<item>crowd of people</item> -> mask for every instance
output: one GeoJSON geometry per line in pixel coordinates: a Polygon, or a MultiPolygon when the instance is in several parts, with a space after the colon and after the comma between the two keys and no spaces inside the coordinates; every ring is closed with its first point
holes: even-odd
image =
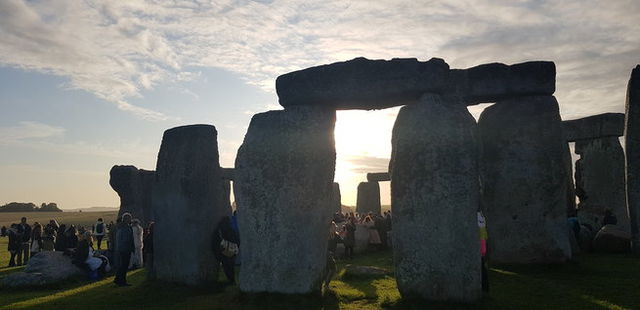
{"type": "Polygon", "coordinates": [[[344,257],[349,259],[353,258],[353,254],[356,243],[355,233],[357,229],[366,229],[368,233],[368,246],[374,249],[384,249],[390,246],[390,240],[388,237],[388,233],[391,229],[392,216],[390,211],[385,211],[382,215],[378,214],[374,214],[370,212],[366,214],[351,213],[343,213],[339,211],[334,214],[330,227],[329,234],[329,251],[332,255],[336,256],[337,244],[344,244],[344,257]]]}
{"type": "Polygon", "coordinates": [[[97,279],[115,267],[116,273],[115,283],[120,286],[127,286],[126,277],[126,270],[145,267],[145,259],[152,262],[153,246],[153,221],[145,230],[138,219],[132,219],[131,214],[125,213],[114,223],[106,224],[101,217],[90,227],[60,224],[52,218],[46,225],[36,222],[29,224],[26,217],[22,217],[19,223],[12,223],[9,228],[3,226],[0,230],[0,236],[8,236],[8,250],[10,254],[9,267],[26,265],[30,258],[41,252],[52,251],[59,251],[72,258],[73,263],[87,272],[91,279],[97,279]],[[106,240],[106,249],[103,250],[103,240],[106,240]]]}

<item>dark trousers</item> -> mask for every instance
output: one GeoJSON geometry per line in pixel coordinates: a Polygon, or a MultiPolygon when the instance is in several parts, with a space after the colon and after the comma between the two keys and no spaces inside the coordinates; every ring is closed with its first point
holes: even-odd
{"type": "Polygon", "coordinates": [[[16,256],[18,251],[17,250],[13,250],[11,251],[10,252],[11,256],[10,257],[9,267],[12,267],[16,265],[15,260],[16,256]]]}
{"type": "Polygon", "coordinates": [[[28,263],[30,252],[30,243],[28,242],[23,242],[18,250],[17,255],[17,264],[20,265],[25,265],[28,263]]]}
{"type": "Polygon", "coordinates": [[[482,289],[484,292],[488,292],[489,290],[488,271],[488,264],[486,259],[487,258],[483,256],[481,260],[481,267],[482,289]]]}
{"type": "Polygon", "coordinates": [[[223,270],[227,278],[230,283],[235,283],[235,274],[234,270],[235,260],[235,256],[229,257],[222,255],[221,256],[221,261],[223,270]]]}
{"type": "Polygon", "coordinates": [[[101,248],[101,244],[104,236],[102,235],[98,235],[96,236],[97,244],[97,249],[100,250],[101,248]]]}
{"type": "Polygon", "coordinates": [[[126,279],[126,275],[130,261],[131,256],[132,252],[118,252],[114,253],[118,256],[118,264],[116,268],[116,273],[114,281],[114,283],[121,285],[127,283],[126,279]]]}

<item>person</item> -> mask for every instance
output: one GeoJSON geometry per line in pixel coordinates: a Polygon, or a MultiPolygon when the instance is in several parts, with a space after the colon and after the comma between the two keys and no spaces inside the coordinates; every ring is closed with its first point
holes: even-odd
{"type": "Polygon", "coordinates": [[[17,254],[20,249],[22,241],[22,237],[18,230],[18,224],[14,223],[10,225],[10,227],[7,232],[8,238],[8,250],[10,253],[10,259],[8,267],[12,267],[16,266],[16,261],[15,261],[17,254]]]}
{"type": "Polygon", "coordinates": [[[143,245],[143,238],[144,230],[140,223],[139,219],[134,219],[131,226],[133,235],[134,247],[134,252],[129,265],[129,269],[135,269],[143,267],[143,257],[142,253],[143,245]]]}
{"type": "Polygon", "coordinates": [[[79,242],[73,257],[73,263],[79,267],[88,271],[89,275],[92,280],[97,280],[100,274],[99,270],[103,269],[103,275],[108,269],[108,259],[102,255],[98,255],[94,252],[91,232],[85,231],[84,233],[79,235],[79,242]]]}
{"type": "Polygon", "coordinates": [[[382,244],[379,234],[378,230],[376,229],[375,224],[373,220],[371,215],[367,215],[364,219],[364,223],[363,221],[364,226],[368,229],[369,236],[368,241],[369,245],[378,246],[382,244]]]}
{"type": "Polygon", "coordinates": [[[345,248],[345,258],[353,258],[353,254],[355,243],[355,234],[356,228],[355,221],[355,217],[351,216],[343,227],[345,231],[345,236],[343,241],[345,248]]]}
{"type": "Polygon", "coordinates": [[[602,226],[609,225],[617,225],[617,219],[610,209],[607,209],[606,208],[604,217],[602,221],[602,226]]]}
{"type": "Polygon", "coordinates": [[[31,239],[32,241],[30,249],[30,256],[32,257],[36,254],[41,251],[42,247],[42,225],[37,222],[35,222],[32,230],[31,239]]]}
{"type": "Polygon", "coordinates": [[[143,249],[144,261],[144,265],[147,270],[147,274],[148,278],[153,279],[155,276],[155,271],[153,267],[153,244],[154,226],[155,226],[154,222],[150,222],[146,231],[143,242],[144,246],[143,249]]]}
{"type": "Polygon", "coordinates": [[[115,239],[115,255],[117,256],[118,262],[116,269],[116,274],[114,282],[117,286],[130,286],[126,280],[126,275],[131,257],[131,256],[135,249],[134,246],[134,239],[131,225],[132,217],[130,213],[124,213],[122,216],[122,220],[117,229],[115,239]]]}
{"type": "Polygon", "coordinates": [[[94,233],[97,243],[97,249],[101,251],[101,244],[103,239],[105,235],[105,226],[106,226],[102,219],[103,218],[99,218],[94,226],[95,228],[94,233]]]}
{"type": "Polygon", "coordinates": [[[67,247],[67,239],[65,234],[66,232],[66,226],[65,224],[61,224],[57,230],[57,232],[55,244],[55,250],[58,251],[64,251],[67,247]]]}
{"type": "Polygon", "coordinates": [[[78,241],[77,232],[75,225],[70,225],[68,229],[64,232],[65,238],[65,244],[66,248],[64,249],[77,248],[78,241]]]}
{"type": "Polygon", "coordinates": [[[385,249],[387,248],[387,234],[385,221],[383,217],[378,214],[376,214],[373,218],[374,226],[378,233],[382,248],[385,249]]]}
{"type": "Polygon", "coordinates": [[[486,256],[487,252],[487,242],[488,236],[486,228],[486,221],[481,211],[477,211],[477,217],[478,225],[480,232],[480,243],[481,265],[481,281],[482,289],[485,293],[489,291],[488,273],[488,264],[486,256]]]}
{"type": "Polygon", "coordinates": [[[108,249],[112,249],[116,247],[114,246],[115,230],[115,225],[113,221],[109,221],[111,222],[106,226],[107,230],[107,247],[108,249]]]}
{"type": "Polygon", "coordinates": [[[42,239],[42,251],[54,251],[55,247],[55,230],[54,226],[50,223],[45,226],[42,239]]]}
{"type": "Polygon", "coordinates": [[[328,238],[329,242],[328,247],[328,251],[332,254],[330,255],[334,255],[337,247],[338,242],[340,238],[338,233],[338,229],[337,224],[333,221],[332,221],[329,227],[329,234],[328,238]]]}
{"type": "Polygon", "coordinates": [[[7,236],[7,230],[6,226],[3,225],[0,229],[0,237],[4,237],[7,236]]]}
{"type": "Polygon", "coordinates": [[[224,216],[219,223],[214,233],[213,240],[213,249],[216,260],[222,264],[223,271],[228,280],[228,284],[235,284],[235,271],[234,273],[235,258],[238,253],[238,249],[240,242],[238,235],[233,228],[229,216],[224,216]]]}
{"type": "Polygon", "coordinates": [[[18,226],[18,231],[22,238],[20,248],[17,254],[17,265],[26,265],[29,259],[30,249],[31,243],[30,245],[31,234],[32,230],[30,225],[26,223],[28,222],[26,217],[22,217],[21,222],[18,226]]]}

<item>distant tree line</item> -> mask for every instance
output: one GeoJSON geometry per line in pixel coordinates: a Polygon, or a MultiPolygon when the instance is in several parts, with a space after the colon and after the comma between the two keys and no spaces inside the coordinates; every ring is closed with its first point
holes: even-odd
{"type": "Polygon", "coordinates": [[[58,208],[57,204],[53,202],[49,203],[42,203],[39,207],[32,203],[27,203],[11,202],[0,207],[0,212],[62,212],[62,210],[58,208]]]}

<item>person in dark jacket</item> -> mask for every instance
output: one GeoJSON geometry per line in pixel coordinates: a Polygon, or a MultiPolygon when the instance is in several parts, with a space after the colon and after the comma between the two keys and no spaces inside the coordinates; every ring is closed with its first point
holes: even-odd
{"type": "Polygon", "coordinates": [[[9,267],[13,267],[16,266],[15,259],[18,252],[20,250],[22,238],[18,231],[18,224],[12,223],[10,227],[7,232],[8,238],[8,250],[11,256],[10,258],[9,267]]]}
{"type": "Polygon", "coordinates": [[[133,231],[130,225],[131,223],[132,217],[130,213],[124,213],[122,216],[122,221],[117,228],[115,241],[116,245],[115,254],[118,258],[118,264],[116,270],[116,274],[114,282],[117,286],[130,286],[126,280],[126,274],[130,262],[131,256],[135,249],[133,237],[133,231]]]}
{"type": "Polygon", "coordinates": [[[143,248],[144,260],[145,264],[144,265],[147,270],[147,277],[151,279],[155,278],[155,270],[153,265],[154,261],[153,252],[154,252],[153,248],[153,244],[154,226],[155,226],[154,222],[150,222],[146,231],[143,242],[144,246],[143,248]]]}
{"type": "Polygon", "coordinates": [[[222,267],[229,284],[235,284],[235,274],[234,270],[235,260],[237,253],[232,255],[229,251],[225,251],[223,244],[225,240],[225,244],[232,243],[239,247],[240,241],[238,235],[233,228],[230,217],[226,216],[221,219],[214,233],[213,240],[213,248],[215,257],[218,262],[222,263],[222,267]]]}
{"type": "Polygon", "coordinates": [[[28,222],[26,217],[22,217],[21,222],[18,226],[18,231],[22,238],[20,248],[17,254],[17,265],[25,265],[28,263],[30,251],[30,242],[32,230],[30,225],[26,223],[28,222]]]}
{"type": "Polygon", "coordinates": [[[66,239],[65,242],[65,250],[68,249],[73,248],[77,248],[78,243],[78,239],[76,227],[74,225],[70,225],[68,229],[66,230],[64,234],[66,239]]]}
{"type": "Polygon", "coordinates": [[[55,250],[58,251],[64,251],[67,247],[67,239],[65,235],[66,230],[66,226],[65,224],[61,224],[58,229],[55,244],[55,250]]]}
{"type": "Polygon", "coordinates": [[[602,226],[609,225],[617,225],[617,219],[610,209],[606,209],[605,212],[605,214],[602,222],[602,226]]]}

